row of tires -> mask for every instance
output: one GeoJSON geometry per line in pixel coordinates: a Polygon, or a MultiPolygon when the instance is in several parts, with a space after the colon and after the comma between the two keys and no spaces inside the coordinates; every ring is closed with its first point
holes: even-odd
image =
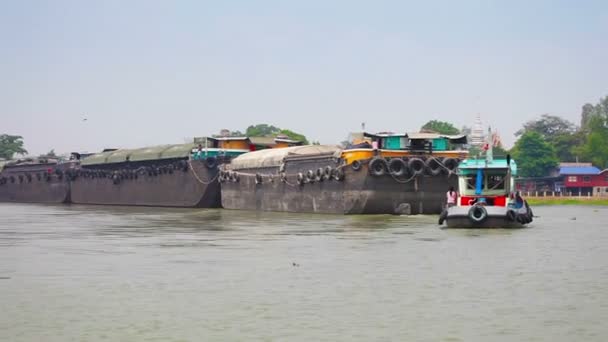
{"type": "MultiPolygon", "coordinates": [[[[53,177],[61,180],[65,177],[68,180],[73,181],[81,177],[87,179],[105,178],[112,179],[115,184],[123,180],[136,179],[140,176],[148,176],[152,177],[167,174],[171,174],[176,171],[188,172],[189,168],[188,161],[184,160],[180,160],[169,164],[144,166],[134,169],[107,170],[99,169],[69,169],[65,170],[57,169],[34,173],[26,172],[15,175],[5,176],[0,177],[0,185],[11,183],[29,183],[35,180],[42,181],[51,181],[53,177]]],[[[218,160],[214,157],[209,157],[201,161],[209,169],[215,169],[218,165],[218,160]]]]}
{"type": "MultiPolygon", "coordinates": [[[[506,214],[507,220],[511,222],[517,222],[521,224],[527,224],[533,222],[533,214],[531,208],[526,204],[526,213],[517,213],[513,210],[508,210],[506,214]]],[[[468,216],[470,220],[474,222],[481,223],[485,221],[488,217],[488,213],[485,207],[481,205],[474,205],[469,209],[468,216]]]]}
{"type": "MultiPolygon", "coordinates": [[[[409,158],[394,158],[388,159],[378,156],[370,159],[368,168],[371,175],[376,176],[391,175],[397,177],[413,177],[425,174],[433,176],[437,176],[443,173],[448,175],[456,171],[458,166],[459,160],[454,158],[442,158],[432,157],[425,160],[417,157],[409,158]]],[[[351,163],[352,170],[359,171],[362,167],[362,163],[357,160],[351,163]]]]}
{"type": "Polygon", "coordinates": [[[54,177],[60,180],[62,180],[64,176],[64,171],[58,169],[56,170],[50,170],[43,172],[32,173],[28,173],[28,172],[15,175],[5,176],[0,177],[0,185],[19,183],[19,184],[26,183],[30,183],[34,181],[43,181],[50,182],[54,177]]]}
{"type": "MultiPolygon", "coordinates": [[[[309,183],[328,181],[332,180],[341,181],[344,179],[344,171],[340,168],[334,168],[330,166],[313,170],[309,170],[306,172],[300,172],[296,174],[296,180],[297,184],[302,185],[309,183]]],[[[221,170],[218,178],[220,182],[232,182],[236,183],[240,181],[240,176],[238,172],[234,171],[225,171],[221,170]]],[[[255,173],[255,184],[262,184],[266,182],[274,183],[274,177],[271,175],[263,175],[259,173],[255,173]]],[[[282,171],[279,175],[279,179],[283,182],[288,182],[286,173],[282,171]]]]}

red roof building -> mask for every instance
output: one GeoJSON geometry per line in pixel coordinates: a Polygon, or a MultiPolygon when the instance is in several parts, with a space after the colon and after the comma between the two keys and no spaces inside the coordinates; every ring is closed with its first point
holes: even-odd
{"type": "Polygon", "coordinates": [[[602,171],[590,163],[560,163],[557,173],[549,177],[520,179],[516,181],[518,190],[529,192],[555,192],[570,195],[595,196],[608,196],[608,168],[602,171]]]}

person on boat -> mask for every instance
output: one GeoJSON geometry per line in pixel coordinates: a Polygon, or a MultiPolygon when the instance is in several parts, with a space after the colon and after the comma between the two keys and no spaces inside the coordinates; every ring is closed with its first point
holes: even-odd
{"type": "Polygon", "coordinates": [[[197,158],[195,159],[202,159],[203,153],[203,149],[202,144],[198,144],[198,146],[196,156],[197,158]]]}
{"type": "Polygon", "coordinates": [[[379,143],[378,139],[373,139],[372,142],[372,147],[374,155],[379,155],[379,143]]]}
{"type": "Polygon", "coordinates": [[[519,209],[519,208],[523,207],[524,203],[524,201],[519,191],[518,190],[515,194],[515,208],[519,209]]]}
{"type": "Polygon", "coordinates": [[[452,207],[456,205],[457,196],[457,192],[455,190],[453,186],[451,186],[448,191],[446,195],[447,197],[447,208],[452,207]]]}

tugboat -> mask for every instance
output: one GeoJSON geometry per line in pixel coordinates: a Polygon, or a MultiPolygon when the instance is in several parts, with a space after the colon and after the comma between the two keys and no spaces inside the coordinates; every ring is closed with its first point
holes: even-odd
{"type": "Polygon", "coordinates": [[[514,177],[517,173],[517,164],[507,154],[506,159],[493,159],[491,147],[488,148],[485,159],[465,159],[458,165],[458,197],[455,205],[447,208],[440,214],[439,225],[445,224],[450,228],[520,228],[533,221],[533,214],[531,208],[518,192],[514,192],[514,177]]]}

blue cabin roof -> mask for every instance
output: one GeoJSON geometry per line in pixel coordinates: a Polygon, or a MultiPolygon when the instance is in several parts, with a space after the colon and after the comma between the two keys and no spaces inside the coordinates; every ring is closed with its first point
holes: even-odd
{"type": "Polygon", "coordinates": [[[594,166],[563,166],[565,167],[560,167],[560,175],[596,175],[601,173],[600,169],[594,166]]]}

